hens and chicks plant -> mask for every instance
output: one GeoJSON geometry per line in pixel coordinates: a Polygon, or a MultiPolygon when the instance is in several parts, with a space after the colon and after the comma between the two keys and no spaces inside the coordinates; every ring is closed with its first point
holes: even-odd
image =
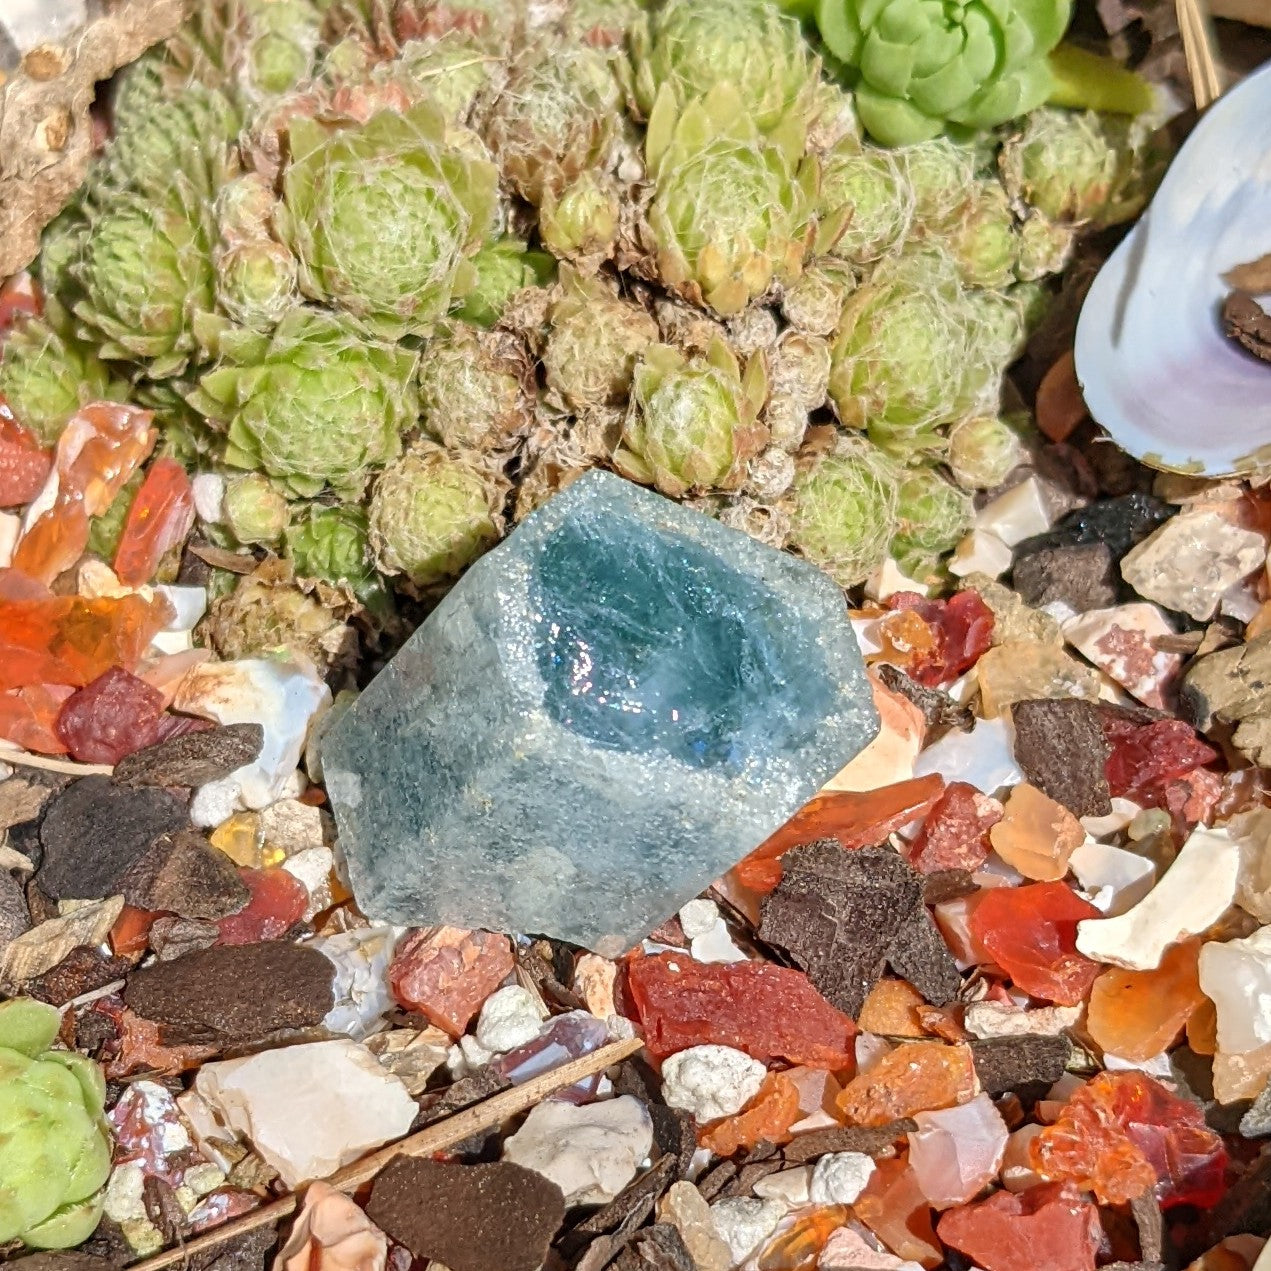
{"type": "MultiPolygon", "coordinates": [[[[36,270],[47,304],[4,344],[0,388],[20,420],[51,444],[72,412],[91,399],[131,400],[155,410],[166,452],[203,475],[200,534],[219,548],[266,550],[264,575],[219,574],[205,634],[225,654],[299,641],[329,665],[332,623],[390,624],[395,594],[428,599],[537,506],[585,470],[600,464],[825,567],[844,587],[861,583],[888,558],[925,583],[970,524],[973,492],[998,484],[1022,456],[1028,417],[1004,408],[1002,386],[1080,232],[1130,219],[1148,197],[1155,160],[1143,122],[1041,104],[1052,84],[1046,56],[1068,24],[1068,3],[823,0],[807,22],[765,0],[243,0],[217,0],[118,79],[110,105],[113,134],[78,198],[47,230],[36,270]]],[[[138,482],[94,526],[93,549],[108,554],[138,482]]]]}

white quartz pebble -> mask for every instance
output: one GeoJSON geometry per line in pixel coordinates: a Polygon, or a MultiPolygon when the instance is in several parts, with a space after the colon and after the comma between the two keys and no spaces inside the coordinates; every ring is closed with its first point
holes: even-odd
{"type": "Polygon", "coordinates": [[[1083,920],[1077,925],[1076,948],[1088,958],[1133,970],[1157,969],[1168,946],[1206,930],[1222,916],[1234,899],[1240,864],[1239,844],[1224,831],[1199,827],[1188,837],[1173,864],[1146,897],[1124,913],[1112,918],[1083,920]]]}
{"type": "Polygon", "coordinates": [[[942,775],[947,782],[960,781],[972,784],[983,793],[992,795],[1001,787],[1016,784],[1023,780],[1023,774],[1015,760],[1013,750],[1013,733],[1007,720],[1002,718],[977,720],[970,732],[952,729],[918,756],[913,769],[915,778],[935,773],[942,775]]]}
{"type": "Polygon", "coordinates": [[[477,1042],[487,1051],[494,1053],[505,1053],[535,1040],[542,1031],[544,1015],[540,1002],[526,989],[518,985],[508,985],[494,992],[482,1006],[475,1031],[477,1042]]]}
{"type": "Polygon", "coordinates": [[[1013,555],[1011,547],[995,534],[988,530],[972,529],[957,545],[948,563],[949,572],[959,578],[975,573],[981,573],[995,579],[1001,577],[1011,566],[1013,555]]]}
{"type": "Polygon", "coordinates": [[[875,1169],[873,1158],[863,1153],[847,1151],[827,1154],[817,1161],[813,1170],[809,1191],[811,1203],[819,1205],[852,1204],[857,1200],[875,1169]]]}
{"type": "Polygon", "coordinates": [[[810,1202],[810,1187],[813,1170],[811,1166],[798,1166],[768,1175],[756,1182],[752,1189],[755,1195],[763,1199],[773,1199],[781,1201],[794,1209],[810,1202]]]}
{"type": "Polygon", "coordinates": [[[662,1063],[663,1099],[668,1106],[690,1112],[700,1124],[736,1114],[757,1095],[766,1075],[766,1066],[739,1050],[721,1045],[701,1045],[677,1052],[662,1063]]]}
{"type": "Polygon", "coordinates": [[[1215,1004],[1217,1015],[1217,1036],[1219,1051],[1225,1054],[1241,1054],[1255,1049],[1271,1041],[1271,926],[1263,926],[1247,938],[1203,944],[1199,959],[1200,988],[1215,1004]]]}
{"type": "Polygon", "coordinates": [[[1040,482],[1034,477],[1029,477],[985,505],[976,516],[975,528],[993,534],[1009,547],[1014,547],[1025,539],[1050,529],[1052,520],[1040,482]]]}
{"type": "Polygon", "coordinates": [[[782,1201],[742,1197],[719,1200],[711,1206],[711,1212],[718,1232],[729,1248],[735,1267],[741,1265],[765,1243],[789,1209],[782,1201]]]}
{"type": "Polygon", "coordinates": [[[1108,916],[1115,916],[1124,912],[1144,898],[1152,888],[1155,877],[1155,867],[1149,858],[1121,848],[1089,839],[1074,850],[1069,860],[1069,867],[1083,889],[1092,895],[1094,904],[1108,916]]]}

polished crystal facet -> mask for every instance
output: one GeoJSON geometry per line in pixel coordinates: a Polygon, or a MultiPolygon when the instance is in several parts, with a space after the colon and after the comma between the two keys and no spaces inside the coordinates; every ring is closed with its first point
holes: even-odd
{"type": "Polygon", "coordinates": [[[373,918],[416,925],[436,923],[550,934],[614,955],[627,948],[775,830],[875,735],[878,723],[841,592],[821,571],[612,475],[596,472],[579,479],[473,567],[325,739],[322,758],[358,903],[373,918]]]}

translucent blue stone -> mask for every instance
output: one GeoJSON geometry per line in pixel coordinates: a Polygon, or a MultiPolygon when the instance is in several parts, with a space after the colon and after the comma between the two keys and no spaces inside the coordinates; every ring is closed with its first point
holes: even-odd
{"type": "Polygon", "coordinates": [[[356,898],[367,916],[408,925],[446,924],[556,936],[612,956],[624,951],[766,838],[872,739],[879,725],[841,591],[818,569],[608,473],[593,472],[572,484],[475,565],[326,736],[321,757],[356,898]]]}

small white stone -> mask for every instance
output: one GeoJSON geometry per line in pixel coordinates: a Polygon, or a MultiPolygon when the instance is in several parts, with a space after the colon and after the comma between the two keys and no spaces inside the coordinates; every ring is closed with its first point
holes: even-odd
{"type": "Polygon", "coordinates": [[[630,1095],[613,1099],[579,1106],[559,1101],[547,1101],[534,1106],[519,1130],[505,1141],[502,1158],[542,1174],[562,1188],[567,1205],[602,1204],[612,1200],[633,1178],[654,1144],[652,1122],[645,1104],[630,1095]]]}
{"type": "Polygon", "coordinates": [[[318,712],[331,704],[331,692],[312,667],[265,659],[244,660],[203,664],[191,670],[179,686],[173,706],[176,710],[213,719],[219,723],[260,723],[264,731],[263,748],[258,758],[223,780],[236,786],[240,802],[248,808],[265,808],[283,796],[297,768],[311,721],[318,712]]]}
{"type": "Polygon", "coordinates": [[[679,911],[680,924],[686,938],[690,940],[707,934],[720,920],[720,911],[714,901],[702,897],[687,902],[679,911]]]}
{"type": "Polygon", "coordinates": [[[446,1067],[455,1081],[472,1075],[482,1069],[494,1058],[494,1054],[481,1046],[473,1035],[464,1035],[458,1042],[451,1046],[446,1059],[446,1067]]]}
{"type": "Polygon", "coordinates": [[[1271,926],[1263,926],[1248,937],[1224,942],[1207,942],[1202,947],[1199,959],[1199,980],[1201,989],[1216,1006],[1218,1049],[1224,1054],[1243,1054],[1271,1042],[1271,926]]]}
{"type": "Polygon", "coordinates": [[[959,542],[948,562],[949,572],[958,577],[965,577],[973,573],[981,573],[995,579],[999,578],[1010,568],[1013,557],[1012,548],[993,532],[974,528],[959,542]]]}
{"type": "Polygon", "coordinates": [[[11,563],[13,554],[21,528],[21,518],[14,514],[6,512],[0,512],[0,568],[8,567],[11,563]]]}
{"type": "Polygon", "coordinates": [[[900,592],[914,592],[925,597],[930,594],[930,586],[912,579],[905,574],[894,560],[889,558],[869,576],[864,585],[865,594],[869,599],[881,602],[900,592]]]}
{"type": "Polygon", "coordinates": [[[309,898],[303,916],[306,922],[333,905],[333,897],[330,880],[334,862],[333,854],[330,848],[323,846],[315,846],[303,850],[286,858],[282,863],[282,867],[305,886],[309,898]]]}
{"type": "Polygon", "coordinates": [[[138,1162],[127,1162],[114,1168],[108,1180],[104,1195],[104,1211],[107,1217],[116,1222],[144,1221],[147,1217],[143,1196],[145,1173],[138,1162]]]}
{"type": "Polygon", "coordinates": [[[240,792],[238,785],[230,776],[204,785],[195,791],[190,804],[189,813],[193,825],[199,828],[211,828],[219,825],[229,818],[240,806],[239,798],[240,792]]]}
{"type": "Polygon", "coordinates": [[[1041,484],[1035,477],[1029,477],[987,504],[976,516],[975,528],[993,534],[1008,547],[1013,548],[1025,539],[1048,530],[1053,522],[1041,484]]]}
{"type": "Polygon", "coordinates": [[[1104,919],[1086,919],[1077,924],[1076,948],[1089,958],[1134,970],[1155,970],[1170,945],[1206,930],[1221,917],[1234,899],[1240,864],[1239,844],[1225,831],[1199,827],[1189,836],[1172,865],[1145,898],[1121,915],[1104,919]]]}
{"type": "Polygon", "coordinates": [[[696,961],[704,963],[733,963],[747,960],[746,954],[740,950],[734,942],[722,918],[721,917],[712,928],[704,934],[696,937],[690,942],[690,952],[696,961]]]}
{"type": "Polygon", "coordinates": [[[1140,1071],[1155,1078],[1169,1080],[1173,1079],[1173,1069],[1168,1052],[1162,1052],[1143,1060],[1131,1060],[1105,1050],[1103,1057],[1105,1069],[1109,1071],[1140,1071]]]}
{"type": "Polygon", "coordinates": [[[1115,846],[1100,843],[1093,839],[1089,839],[1074,850],[1069,860],[1069,866],[1083,889],[1098,896],[1094,902],[1108,917],[1123,913],[1144,898],[1152,889],[1155,878],[1155,867],[1149,858],[1115,846]]]}
{"type": "Polygon", "coordinates": [[[767,1200],[778,1200],[793,1208],[808,1204],[810,1199],[810,1189],[813,1170],[811,1166],[801,1166],[774,1173],[756,1181],[752,1190],[757,1197],[767,1200]]]}
{"type": "Polygon", "coordinates": [[[262,810],[260,816],[261,835],[266,843],[290,857],[313,848],[330,846],[335,836],[327,829],[330,823],[322,809],[289,797],[278,799],[262,810]]]}
{"type": "Polygon", "coordinates": [[[200,586],[170,585],[157,585],[154,589],[155,593],[164,596],[173,607],[175,616],[164,628],[164,632],[191,632],[203,616],[207,608],[207,589],[200,586]]]}
{"type": "Polygon", "coordinates": [[[867,656],[882,652],[882,646],[877,637],[877,629],[880,618],[875,616],[861,618],[855,617],[851,618],[852,629],[863,656],[867,656]]]}
{"type": "Polygon", "coordinates": [[[670,1107],[689,1111],[700,1124],[736,1114],[757,1095],[766,1075],[766,1066],[737,1049],[719,1045],[701,1045],[681,1051],[662,1062],[663,1100],[670,1107]]]}
{"type": "Polygon", "coordinates": [[[193,477],[192,484],[195,509],[199,519],[208,524],[217,524],[223,520],[223,507],[226,482],[224,477],[213,473],[201,473],[193,477]]]}
{"type": "Polygon", "coordinates": [[[863,1153],[849,1152],[829,1153],[816,1162],[809,1190],[811,1203],[821,1205],[851,1205],[857,1200],[875,1169],[875,1163],[871,1157],[863,1153]]]}
{"type": "Polygon", "coordinates": [[[1182,666],[1182,656],[1155,648],[1156,641],[1175,632],[1157,606],[1146,603],[1133,603],[1089,611],[1065,622],[1062,628],[1064,638],[1094,665],[1139,701],[1155,709],[1165,709],[1167,695],[1182,666]]]}
{"type": "Polygon", "coordinates": [[[495,991],[482,1006],[475,1031],[477,1042],[486,1050],[493,1053],[505,1053],[535,1040],[542,1031],[544,1014],[540,1001],[520,985],[509,985],[495,991]]]}
{"type": "Polygon", "coordinates": [[[304,1182],[324,1177],[373,1149],[407,1133],[419,1109],[400,1080],[386,1071],[366,1047],[345,1038],[267,1050],[249,1057],[203,1064],[193,1086],[228,1130],[247,1138],[263,1159],[277,1170],[285,1185],[293,1190],[304,1182]]]}
{"type": "Polygon", "coordinates": [[[739,1266],[755,1253],[773,1232],[787,1212],[787,1206],[780,1201],[740,1197],[719,1200],[710,1207],[717,1231],[730,1249],[734,1267],[739,1266]]]}
{"type": "Polygon", "coordinates": [[[981,1001],[968,1004],[964,1013],[964,1027],[974,1038],[983,1039],[1032,1035],[1057,1035],[1077,1023],[1082,1007],[1051,1006],[1019,1011],[999,1002],[981,1001]]]}
{"type": "Polygon", "coordinates": [[[1097,839],[1116,833],[1128,826],[1142,809],[1133,801],[1119,797],[1112,797],[1111,802],[1112,810],[1108,815],[1100,817],[1086,817],[1080,818],[1083,827],[1088,835],[1097,839]]]}
{"type": "Polygon", "coordinates": [[[1014,758],[1012,729],[1004,716],[994,719],[978,719],[968,733],[953,728],[918,756],[914,766],[914,777],[934,774],[942,775],[947,782],[962,781],[973,785],[983,793],[993,795],[999,788],[1017,784],[1023,780],[1023,774],[1014,758]]]}
{"type": "Polygon", "coordinates": [[[192,633],[188,631],[171,632],[167,631],[160,631],[152,638],[149,648],[152,652],[165,655],[172,655],[189,652],[194,646],[192,633]]]}
{"type": "Polygon", "coordinates": [[[385,1028],[385,1018],[396,1006],[388,985],[387,973],[401,929],[382,925],[373,925],[319,938],[309,942],[335,965],[336,972],[333,984],[334,1005],[322,1022],[328,1030],[362,1040],[385,1028]]]}

